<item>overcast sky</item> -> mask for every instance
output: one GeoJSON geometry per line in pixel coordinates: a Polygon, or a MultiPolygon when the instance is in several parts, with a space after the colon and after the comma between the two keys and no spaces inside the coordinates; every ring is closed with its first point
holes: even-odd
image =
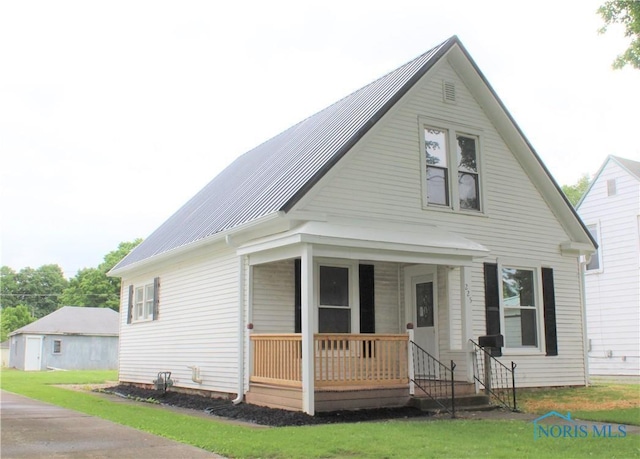
{"type": "Polygon", "coordinates": [[[599,36],[597,30],[602,24],[595,10],[604,0],[518,2],[472,1],[273,1],[41,1],[4,1],[0,7],[0,42],[1,264],[17,269],[55,263],[71,278],[82,267],[94,267],[121,242],[147,236],[236,157],[272,136],[410,60],[454,34],[459,37],[560,185],[575,183],[583,173],[594,174],[609,153],[640,161],[640,143],[634,139],[639,125],[640,70],[612,71],[611,61],[628,43],[619,27],[599,36]]]}

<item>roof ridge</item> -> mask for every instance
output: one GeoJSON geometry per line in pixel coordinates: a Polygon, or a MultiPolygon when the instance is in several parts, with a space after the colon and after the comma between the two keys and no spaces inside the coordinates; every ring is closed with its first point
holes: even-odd
{"type": "Polygon", "coordinates": [[[419,79],[456,43],[462,46],[455,35],[411,60],[304,119],[239,156],[112,269],[112,273],[122,268],[160,254],[165,253],[276,212],[290,210],[336,162],[342,158],[419,79]]]}

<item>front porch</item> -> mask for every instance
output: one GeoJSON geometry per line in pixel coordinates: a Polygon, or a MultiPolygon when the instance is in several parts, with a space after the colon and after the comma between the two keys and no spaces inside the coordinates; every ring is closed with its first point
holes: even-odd
{"type": "MultiPolygon", "coordinates": [[[[409,352],[413,347],[410,333],[402,334],[314,334],[314,401],[315,411],[326,411],[405,406],[410,402],[413,395],[428,397],[424,391],[430,391],[432,395],[442,398],[451,397],[453,375],[442,375],[444,379],[414,374],[415,353],[409,352]]],[[[303,410],[302,334],[262,334],[250,336],[253,347],[253,361],[247,403],[297,411],[303,410]]],[[[474,384],[463,381],[454,381],[457,397],[476,393],[474,384]]]]}
{"type": "MultiPolygon", "coordinates": [[[[401,230],[367,226],[367,238],[358,240],[364,227],[311,222],[276,237],[240,246],[238,253],[246,258],[246,264],[241,261],[241,277],[247,286],[245,305],[247,334],[245,344],[247,359],[245,384],[246,402],[307,412],[406,405],[415,386],[411,381],[413,368],[409,342],[413,341],[436,358],[448,362],[455,359],[459,363],[457,376],[463,384],[472,382],[469,369],[472,361],[466,342],[471,337],[472,317],[469,289],[473,257],[484,254],[486,249],[454,235],[445,234],[434,228],[411,228],[407,225],[401,230]]],[[[421,374],[423,378],[440,379],[437,374],[421,374]]]]}
{"type": "MultiPolygon", "coordinates": [[[[315,334],[313,339],[314,361],[314,398],[316,411],[329,411],[341,409],[405,405],[409,398],[409,377],[408,334],[315,334]]],[[[249,403],[294,410],[302,410],[302,334],[262,334],[250,336],[253,347],[253,362],[247,399],[249,403]]]]}

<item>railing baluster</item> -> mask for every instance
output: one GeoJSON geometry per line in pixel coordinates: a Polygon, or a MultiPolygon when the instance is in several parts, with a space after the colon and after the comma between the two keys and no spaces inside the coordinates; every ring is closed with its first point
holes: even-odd
{"type": "Polygon", "coordinates": [[[511,369],[494,357],[485,349],[481,347],[473,340],[469,340],[474,347],[474,379],[485,388],[488,396],[492,397],[505,407],[513,411],[517,411],[516,399],[515,372],[516,364],[511,361],[511,369]],[[483,375],[482,380],[479,375],[483,375]]]}
{"type": "Polygon", "coordinates": [[[454,373],[455,363],[451,360],[451,369],[436,359],[414,342],[410,340],[409,344],[413,357],[414,367],[413,372],[414,378],[412,381],[414,385],[423,391],[439,405],[444,410],[450,412],[453,418],[455,415],[455,403],[453,399],[455,395],[454,384],[454,373]],[[449,403],[442,403],[442,398],[449,398],[449,403]],[[450,393],[448,394],[450,385],[450,393]]]}

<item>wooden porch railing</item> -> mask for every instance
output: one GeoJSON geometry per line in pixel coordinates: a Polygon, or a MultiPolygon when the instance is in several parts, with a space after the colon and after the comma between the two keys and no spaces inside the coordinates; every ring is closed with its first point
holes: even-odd
{"type": "Polygon", "coordinates": [[[251,381],[285,386],[302,387],[302,367],[301,363],[302,349],[301,334],[257,334],[250,337],[253,344],[253,370],[250,377],[251,381]]]}
{"type": "Polygon", "coordinates": [[[315,340],[316,360],[315,365],[315,387],[388,385],[408,383],[408,335],[372,334],[315,334],[315,340]]]}
{"type": "MultiPolygon", "coordinates": [[[[315,362],[315,386],[319,388],[345,386],[382,386],[408,383],[408,335],[376,334],[316,334],[314,338],[315,362]]],[[[297,387],[301,387],[302,379],[301,372],[302,346],[300,334],[258,334],[250,336],[253,343],[253,368],[250,381],[297,387]]]]}

